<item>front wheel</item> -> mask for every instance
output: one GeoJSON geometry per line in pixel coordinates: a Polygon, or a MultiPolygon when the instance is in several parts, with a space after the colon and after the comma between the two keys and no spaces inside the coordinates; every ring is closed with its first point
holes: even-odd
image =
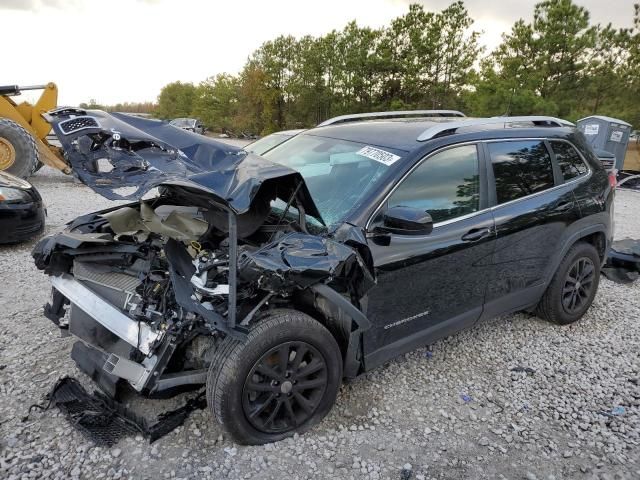
{"type": "Polygon", "coordinates": [[[537,307],[537,315],[544,319],[563,325],[569,324],[577,321],[584,315],[591,305],[598,289],[600,272],[600,259],[597,251],[593,245],[581,242],[571,247],[560,265],[537,307]]]}
{"type": "Polygon", "coordinates": [[[234,340],[228,337],[220,344],[210,366],[207,381],[207,400],[212,413],[239,444],[261,444],[276,441],[307,430],[322,420],[333,406],[342,380],[342,359],[339,347],[331,333],[317,321],[305,314],[294,310],[278,310],[264,318],[251,329],[245,341],[234,340]]]}

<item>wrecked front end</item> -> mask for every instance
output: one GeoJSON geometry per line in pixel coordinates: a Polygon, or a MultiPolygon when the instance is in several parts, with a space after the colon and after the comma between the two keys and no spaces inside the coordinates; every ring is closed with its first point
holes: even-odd
{"type": "MultiPolygon", "coordinates": [[[[44,313],[65,333],[79,338],[72,348],[72,359],[106,392],[114,397],[125,382],[139,392],[150,395],[205,383],[208,367],[220,341],[228,336],[242,340],[251,326],[269,309],[287,306],[310,309],[319,296],[340,298],[359,308],[358,301],[373,284],[370,266],[361,253],[366,244],[356,245],[357,234],[328,234],[299,173],[246,154],[231,167],[151,184],[161,192],[156,197],[78,217],[64,231],[41,240],[32,252],[37,266],[52,277],[52,298],[44,313]]],[[[347,337],[352,327],[345,326],[347,337]]]]}

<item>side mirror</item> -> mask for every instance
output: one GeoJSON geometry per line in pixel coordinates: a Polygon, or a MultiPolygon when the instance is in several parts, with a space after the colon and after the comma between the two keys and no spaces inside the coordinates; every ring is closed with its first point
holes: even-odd
{"type": "Polygon", "coordinates": [[[433,228],[433,220],[429,213],[422,210],[411,207],[403,206],[396,206],[387,210],[383,216],[383,223],[381,230],[392,233],[407,235],[427,235],[431,233],[433,228]]]}

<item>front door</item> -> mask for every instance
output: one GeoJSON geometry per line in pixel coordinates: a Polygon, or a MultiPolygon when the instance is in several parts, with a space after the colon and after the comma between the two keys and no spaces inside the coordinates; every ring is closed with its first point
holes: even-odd
{"type": "Polygon", "coordinates": [[[495,237],[493,217],[487,207],[485,173],[477,145],[462,145],[441,151],[423,160],[396,188],[379,209],[367,229],[378,280],[377,285],[368,294],[365,302],[367,316],[374,324],[365,337],[365,360],[368,370],[397,355],[433,341],[474,323],[482,312],[487,274],[490,270],[495,237]],[[433,231],[428,235],[417,236],[392,233],[381,235],[375,234],[374,230],[382,225],[384,211],[395,206],[406,206],[420,209],[429,213],[434,221],[433,231]]]}

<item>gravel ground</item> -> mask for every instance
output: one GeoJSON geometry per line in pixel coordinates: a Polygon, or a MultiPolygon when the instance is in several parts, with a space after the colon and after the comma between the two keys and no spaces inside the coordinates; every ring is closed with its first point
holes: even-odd
{"type": "MultiPolygon", "coordinates": [[[[95,447],[78,434],[55,409],[33,415],[21,422],[30,404],[39,403],[58,377],[72,374],[91,387],[69,356],[73,339],[63,338],[41,312],[50,292],[47,278],[33,266],[30,243],[0,249],[0,269],[2,276],[0,331],[0,478],[152,478],[367,478],[371,479],[482,478],[535,479],[596,478],[601,479],[640,478],[640,301],[640,281],[627,287],[603,279],[593,306],[579,324],[560,328],[524,314],[511,315],[485,322],[476,327],[406,355],[342,387],[335,408],[322,423],[303,436],[260,447],[234,446],[206,410],[197,412],[182,426],[151,446],[141,438],[125,439],[111,449],[95,447]],[[513,367],[527,367],[530,371],[513,372],[513,367]]],[[[53,232],[78,215],[105,207],[111,203],[69,178],[44,167],[32,180],[44,197],[49,211],[47,233],[53,232]]],[[[616,200],[616,237],[640,237],[640,192],[619,191],[616,200]]],[[[173,401],[144,400],[146,414],[163,412],[177,403],[173,401]]]]}

